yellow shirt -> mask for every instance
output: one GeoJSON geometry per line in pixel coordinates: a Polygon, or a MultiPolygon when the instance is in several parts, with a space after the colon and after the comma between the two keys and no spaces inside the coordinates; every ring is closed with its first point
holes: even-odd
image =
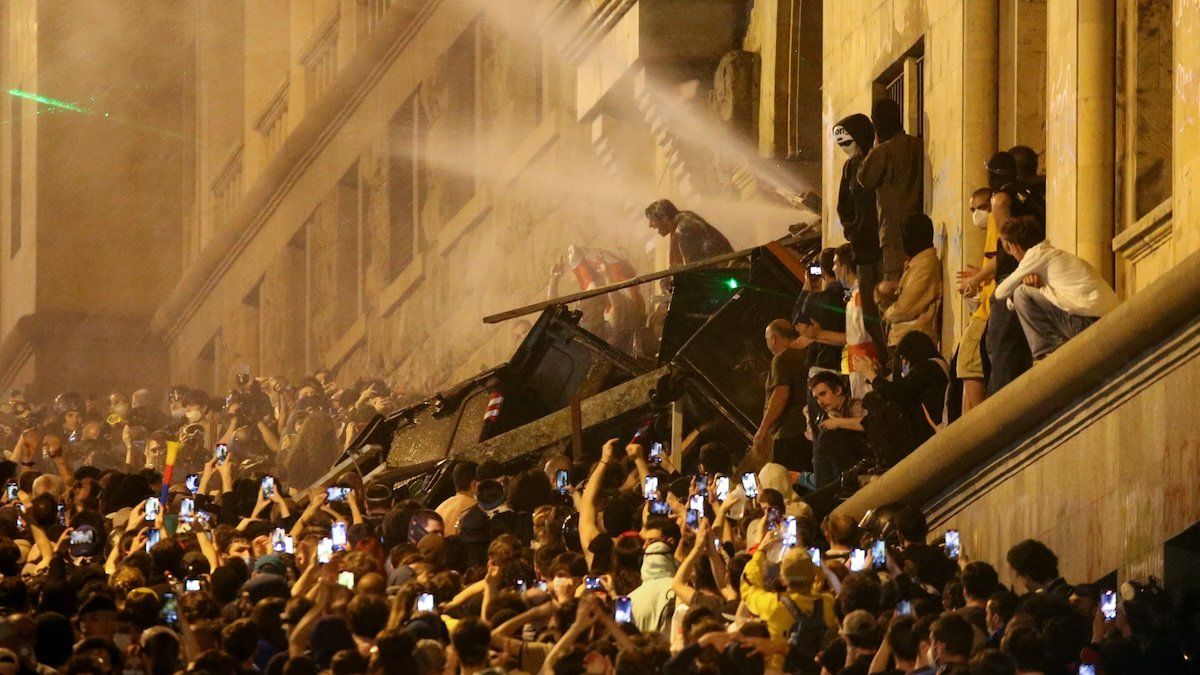
{"type": "MultiPolygon", "coordinates": [[[[989,212],[985,237],[984,252],[984,264],[989,259],[994,259],[997,253],[999,245],[998,234],[998,227],[993,216],[989,212]]],[[[990,300],[996,288],[996,284],[994,278],[981,286],[979,292],[980,304],[972,316],[976,319],[987,320],[990,314],[990,300]]]]}
{"type": "MultiPolygon", "coordinates": [[[[760,548],[754,554],[751,560],[744,569],[741,587],[742,600],[748,610],[766,623],[772,640],[779,642],[786,642],[795,620],[780,599],[781,594],[766,589],[764,566],[766,562],[764,553],[760,548]]],[[[791,592],[787,594],[801,612],[808,613],[812,611],[816,600],[821,598],[825,624],[831,632],[835,632],[837,627],[835,608],[836,599],[830,593],[808,594],[791,592]]]]}

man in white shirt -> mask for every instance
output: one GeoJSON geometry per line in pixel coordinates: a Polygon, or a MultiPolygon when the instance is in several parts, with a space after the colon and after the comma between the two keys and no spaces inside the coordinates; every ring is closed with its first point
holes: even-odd
{"type": "Polygon", "coordinates": [[[1076,256],[1055,248],[1045,241],[1045,227],[1036,216],[1027,215],[1007,220],[1000,228],[1000,241],[1005,250],[1019,261],[1017,269],[996,287],[995,297],[1007,300],[1017,313],[1035,361],[1042,359],[1068,340],[1077,335],[1117,305],[1116,294],[1088,263],[1076,256]]]}

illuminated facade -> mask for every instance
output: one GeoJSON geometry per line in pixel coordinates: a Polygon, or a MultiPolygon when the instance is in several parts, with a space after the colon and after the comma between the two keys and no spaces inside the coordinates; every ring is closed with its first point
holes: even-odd
{"type": "Polygon", "coordinates": [[[193,178],[189,171],[192,149],[188,87],[190,28],[163,4],[151,0],[122,3],[120,12],[111,11],[115,3],[61,3],[28,1],[0,5],[0,75],[5,93],[0,121],[0,385],[42,398],[67,388],[106,396],[110,387],[129,389],[162,379],[167,367],[165,344],[149,330],[150,316],[165,297],[177,273],[180,229],[193,178]]]}
{"type": "MultiPolygon", "coordinates": [[[[434,0],[283,0],[240,3],[197,2],[197,193],[183,232],[183,271],[154,317],[153,330],[168,344],[171,378],[217,391],[229,386],[238,368],[293,376],[328,367],[344,382],[366,374],[383,375],[416,393],[445,386],[508,359],[521,335],[522,322],[485,326],[482,316],[547,297],[550,268],[574,245],[612,250],[642,272],[667,264],[664,243],[649,231],[640,210],[654,198],[669,196],[725,228],[735,245],[753,245],[805,218],[762,180],[815,186],[819,163],[815,104],[798,111],[790,95],[804,80],[813,91],[819,78],[819,42],[807,45],[803,64],[786,58],[789,31],[799,27],[801,3],[707,0],[682,5],[661,0],[585,2],[525,0],[511,4],[434,0]],[[726,141],[707,146],[682,139],[690,123],[719,134],[726,141]],[[736,206],[753,202],[760,210],[735,220],[736,206]]],[[[817,36],[820,3],[808,2],[807,33],[817,36]]],[[[560,291],[578,290],[569,271],[560,291]]]]}

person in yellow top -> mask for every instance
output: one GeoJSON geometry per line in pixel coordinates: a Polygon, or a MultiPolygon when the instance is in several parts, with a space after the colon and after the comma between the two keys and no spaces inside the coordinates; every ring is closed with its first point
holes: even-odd
{"type": "MultiPolygon", "coordinates": [[[[817,600],[821,600],[821,610],[826,631],[820,644],[825,645],[837,635],[838,625],[835,610],[836,599],[831,593],[823,592],[818,584],[819,570],[813,563],[807,550],[801,546],[793,547],[785,553],[779,565],[780,576],[786,585],[786,591],[778,592],[767,587],[766,552],[779,545],[779,528],[766,530],[750,562],[746,565],[741,582],[741,599],[748,610],[766,623],[773,642],[787,643],[795,621],[792,613],[783,600],[787,597],[802,614],[811,616],[817,600]]],[[[774,656],[768,668],[783,669],[783,656],[774,656]]]]}
{"type": "Polygon", "coordinates": [[[987,393],[983,360],[983,341],[990,311],[990,300],[995,288],[995,255],[998,245],[998,228],[991,212],[991,200],[994,192],[986,186],[973,192],[969,205],[974,226],[986,230],[982,261],[979,267],[969,266],[957,273],[957,288],[959,292],[978,304],[959,342],[956,370],[957,377],[963,381],[962,415],[985,400],[987,393]]]}

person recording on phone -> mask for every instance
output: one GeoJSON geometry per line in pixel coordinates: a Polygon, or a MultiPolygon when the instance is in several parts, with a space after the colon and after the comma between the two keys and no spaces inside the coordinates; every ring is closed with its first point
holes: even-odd
{"type": "Polygon", "coordinates": [[[900,587],[901,597],[914,600],[924,597],[938,595],[958,572],[957,566],[943,551],[927,542],[929,532],[926,517],[919,507],[909,506],[893,514],[891,523],[900,540],[900,548],[892,552],[906,573],[895,580],[900,587]]]}
{"type": "MultiPolygon", "coordinates": [[[[765,529],[751,558],[744,568],[740,583],[741,598],[746,610],[766,623],[772,642],[787,643],[793,627],[799,619],[807,625],[816,624],[824,629],[814,642],[818,650],[836,636],[837,626],[834,597],[831,593],[814,591],[814,583],[820,573],[804,547],[790,548],[783,556],[779,564],[778,576],[786,588],[781,592],[770,589],[767,580],[767,551],[779,541],[781,528],[765,529]]],[[[775,658],[770,665],[782,669],[783,659],[775,658]]],[[[810,661],[817,656],[815,650],[810,654],[800,656],[810,661]]]]}

